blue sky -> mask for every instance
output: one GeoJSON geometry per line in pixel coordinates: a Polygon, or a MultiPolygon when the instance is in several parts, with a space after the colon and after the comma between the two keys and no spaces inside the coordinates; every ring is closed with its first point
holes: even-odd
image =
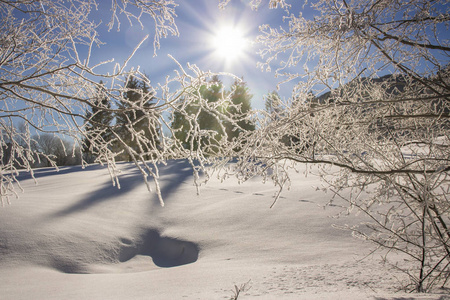
{"type": "MultiPolygon", "coordinates": [[[[185,67],[187,63],[196,64],[201,70],[217,72],[229,72],[244,78],[253,96],[252,107],[256,109],[264,109],[264,103],[263,96],[276,89],[277,83],[282,79],[274,77],[274,73],[262,72],[256,65],[261,59],[257,53],[260,45],[254,45],[246,49],[245,54],[230,63],[215,54],[211,42],[216,32],[225,25],[239,27],[247,40],[254,40],[259,33],[259,25],[268,24],[275,28],[281,25],[286,28],[288,24],[283,24],[283,17],[285,13],[283,9],[268,9],[268,0],[262,1],[261,5],[257,11],[252,10],[249,4],[250,0],[231,0],[223,11],[218,8],[219,0],[180,0],[176,1],[179,5],[176,9],[179,36],[161,39],[161,48],[156,51],[158,56],[154,57],[153,40],[154,33],[153,28],[154,24],[150,18],[143,19],[144,29],[138,24],[131,26],[123,16],[120,33],[115,29],[108,31],[106,26],[111,15],[110,8],[111,2],[107,0],[100,1],[99,11],[94,13],[94,19],[97,14],[103,19],[103,23],[98,29],[102,41],[106,43],[99,49],[95,49],[93,55],[94,61],[104,60],[114,58],[116,62],[122,62],[132,51],[145,35],[150,34],[149,39],[144,43],[130,62],[129,66],[135,67],[139,66],[150,78],[154,86],[159,82],[164,82],[166,75],[173,75],[177,65],[167,54],[170,54],[185,67]]],[[[303,7],[304,1],[292,0],[287,2],[293,5],[291,12],[295,13],[302,12],[303,16],[307,18],[312,16],[308,6],[303,7]]],[[[295,81],[281,86],[280,95],[286,98],[290,97],[295,81]]],[[[441,34],[448,34],[447,30],[442,30],[441,34]]]]}
{"type": "MultiPolygon", "coordinates": [[[[103,24],[99,26],[100,39],[106,44],[94,50],[93,59],[97,61],[114,58],[116,62],[121,62],[127,57],[145,35],[150,34],[150,38],[143,44],[130,62],[129,66],[137,67],[138,66],[147,73],[155,86],[159,82],[163,82],[167,75],[173,75],[177,65],[167,54],[170,54],[185,67],[187,63],[195,64],[204,71],[223,72],[229,72],[244,78],[253,96],[252,103],[253,108],[259,109],[264,108],[263,95],[275,90],[278,79],[274,78],[274,73],[262,72],[257,66],[259,58],[257,45],[252,45],[246,48],[245,53],[231,62],[215,54],[215,50],[212,44],[212,39],[219,28],[228,25],[240,28],[246,40],[254,40],[259,32],[259,25],[268,23],[274,26],[280,25],[284,11],[280,9],[269,10],[267,1],[262,3],[258,11],[253,11],[246,0],[231,0],[225,10],[218,9],[219,0],[178,0],[179,6],[175,9],[178,16],[176,20],[180,36],[161,39],[161,47],[157,52],[157,57],[153,56],[153,24],[150,19],[144,19],[145,28],[143,30],[138,23],[131,27],[127,20],[123,19],[119,33],[115,28],[108,32],[106,24],[110,18],[109,1],[105,2],[105,12],[101,5],[99,11],[104,17],[103,24]]],[[[286,87],[285,95],[290,96],[289,88],[286,87]]]]}

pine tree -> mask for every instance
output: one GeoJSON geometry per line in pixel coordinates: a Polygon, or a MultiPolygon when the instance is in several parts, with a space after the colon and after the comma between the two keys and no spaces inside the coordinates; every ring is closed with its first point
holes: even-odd
{"type": "MultiPolygon", "coordinates": [[[[117,124],[121,138],[137,155],[141,155],[148,160],[159,149],[160,145],[161,128],[158,122],[159,116],[154,109],[155,101],[154,93],[150,92],[150,87],[143,81],[141,81],[134,77],[130,77],[125,86],[125,91],[122,99],[118,104],[121,113],[116,115],[117,124]]],[[[130,153],[125,153],[122,158],[128,161],[132,160],[130,153]]],[[[121,148],[120,144],[115,147],[121,148]]]]}
{"type": "MultiPolygon", "coordinates": [[[[189,104],[182,112],[178,110],[174,111],[172,117],[171,127],[174,133],[174,136],[179,143],[181,143],[182,147],[189,150],[190,141],[189,132],[193,130],[192,126],[187,117],[188,116],[194,116],[199,108],[193,104],[189,104]]],[[[185,102],[185,99],[182,99],[181,102],[185,102]]]]}
{"type": "MultiPolygon", "coordinates": [[[[200,112],[198,120],[200,128],[203,130],[211,130],[217,132],[214,136],[214,140],[220,140],[224,134],[220,124],[220,120],[214,115],[210,112],[204,109],[203,108],[200,112]]],[[[223,85],[218,76],[214,76],[211,81],[210,87],[204,86],[199,90],[204,100],[211,106],[215,103],[222,99],[223,95],[222,96],[223,85]]],[[[204,144],[205,142],[204,140],[200,143],[204,144]]],[[[216,108],[219,110],[221,108],[216,108]]]]}
{"type": "Polygon", "coordinates": [[[94,161],[99,150],[92,146],[92,141],[95,140],[99,142],[95,144],[104,144],[109,142],[112,138],[109,130],[107,130],[113,120],[114,116],[111,110],[111,104],[104,90],[102,81],[100,81],[96,95],[93,99],[91,109],[86,112],[86,128],[85,126],[86,134],[83,152],[85,156],[85,160],[90,163],[94,161]]]}
{"type": "MultiPolygon", "coordinates": [[[[252,97],[246,84],[243,80],[236,80],[233,84],[230,91],[224,91],[222,81],[215,75],[208,84],[201,87],[198,91],[198,99],[191,102],[183,109],[183,114],[179,111],[174,112],[171,125],[175,136],[185,149],[197,150],[199,145],[210,154],[218,151],[219,144],[228,141],[230,142],[237,139],[243,132],[250,132],[255,130],[255,124],[249,118],[249,114],[251,110],[251,101],[252,97]],[[191,133],[196,130],[210,133],[208,135],[199,137],[191,133]],[[218,113],[213,113],[205,107],[215,108],[213,110],[218,113]],[[193,120],[197,122],[195,127],[193,120]],[[203,100],[203,104],[199,103],[203,100]]],[[[241,146],[245,139],[240,139],[241,146]]]]}
{"type": "Polygon", "coordinates": [[[279,95],[276,91],[272,91],[272,92],[268,94],[265,98],[265,108],[266,112],[270,115],[271,119],[279,119],[282,113],[282,106],[281,99],[279,95]]]}
{"type": "Polygon", "coordinates": [[[249,132],[255,130],[255,125],[249,118],[249,114],[251,111],[251,100],[253,96],[250,92],[245,81],[241,80],[235,80],[231,88],[231,105],[227,108],[227,112],[235,123],[226,122],[226,130],[229,142],[234,139],[232,138],[236,138],[243,132],[249,132]]]}
{"type": "Polygon", "coordinates": [[[174,131],[174,135],[184,148],[196,151],[200,144],[202,148],[213,146],[210,149],[214,148],[214,144],[221,140],[225,133],[222,128],[221,121],[218,116],[211,113],[205,106],[213,106],[214,104],[222,99],[223,95],[222,96],[223,84],[216,75],[211,80],[208,85],[202,85],[198,91],[197,98],[190,103],[183,109],[183,113],[176,111],[173,114],[172,122],[171,126],[174,131]],[[196,130],[197,131],[207,131],[211,134],[207,136],[196,136],[191,133],[196,130]],[[194,122],[189,118],[195,118],[194,122]],[[196,124],[196,128],[194,128],[194,123],[196,124]]]}

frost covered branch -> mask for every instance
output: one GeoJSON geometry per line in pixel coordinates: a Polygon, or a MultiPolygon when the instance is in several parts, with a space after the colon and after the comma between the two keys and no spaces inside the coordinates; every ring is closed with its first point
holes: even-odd
{"type": "MultiPolygon", "coordinates": [[[[138,91],[126,84],[132,78],[137,78],[150,88],[149,79],[137,69],[126,66],[140,44],[121,65],[112,65],[113,73],[98,73],[98,69],[112,63],[113,59],[91,65],[91,55],[95,46],[103,44],[98,38],[97,29],[100,24],[91,20],[91,13],[98,8],[96,1],[40,1],[1,1],[0,6],[2,21],[0,28],[0,92],[1,198],[8,203],[11,195],[17,196],[16,187],[19,169],[32,173],[35,166],[58,166],[57,156],[46,153],[43,149],[45,139],[54,145],[60,144],[65,156],[81,157],[83,166],[88,162],[83,152],[88,150],[95,155],[96,162],[108,165],[114,182],[118,185],[115,159],[124,152],[128,153],[145,178],[158,176],[158,171],[142,163],[151,156],[154,163],[167,158],[154,139],[142,135],[142,131],[136,129],[146,118],[147,130],[156,134],[160,127],[162,113],[170,108],[161,97],[157,107],[149,107],[149,96],[154,97],[155,90],[138,91]],[[139,112],[139,118],[127,119],[126,124],[106,124],[96,121],[101,114],[136,116],[135,111],[139,112]],[[123,95],[136,92],[141,94],[143,101],[132,102],[123,95]],[[127,128],[128,136],[124,139],[123,128],[127,128]],[[99,92],[105,101],[99,102],[99,92]]],[[[142,25],[141,18],[146,14],[153,19],[155,26],[154,38],[155,52],[161,39],[169,34],[177,35],[178,31],[175,22],[175,3],[170,1],[149,0],[145,1],[112,1],[110,29],[116,24],[119,30],[121,13],[132,23],[136,21],[142,25]]]]}
{"type": "MultiPolygon", "coordinates": [[[[259,122],[262,126],[249,139],[254,146],[242,155],[236,171],[245,179],[265,171],[261,168],[251,168],[252,165],[293,168],[286,161],[317,164],[327,190],[332,190],[335,195],[332,201],[340,199],[348,202],[348,211],[355,209],[362,211],[373,221],[363,225],[373,231],[370,235],[366,229],[350,228],[358,236],[373,242],[387,253],[396,251],[406,253],[418,267],[408,273],[416,291],[427,291],[439,283],[446,284],[449,272],[449,228],[450,122],[450,67],[448,61],[450,46],[445,34],[448,25],[449,7],[445,1],[432,2],[419,0],[399,3],[395,1],[340,1],[318,0],[310,4],[314,17],[304,16],[298,11],[287,11],[285,26],[274,28],[269,25],[262,25],[259,40],[264,46],[260,53],[263,59],[259,66],[264,70],[270,70],[275,66],[275,72],[284,82],[297,81],[291,97],[272,107],[259,122]]],[[[272,177],[280,183],[279,176],[272,177]]],[[[282,173],[288,175],[288,168],[282,173]]]]}
{"type": "MultiPolygon", "coordinates": [[[[417,267],[408,273],[415,290],[424,291],[448,282],[450,261],[449,199],[450,189],[450,91],[449,42],[445,35],[450,13],[447,1],[412,0],[407,2],[389,0],[375,1],[318,0],[308,4],[314,17],[305,16],[283,0],[266,1],[271,9],[283,9],[285,22],[279,27],[261,24],[258,40],[262,45],[260,67],[266,71],[273,70],[282,82],[295,82],[290,99],[272,97],[267,111],[251,114],[233,99],[237,91],[246,91],[236,79],[234,91],[226,92],[213,73],[201,71],[196,65],[178,66],[174,76],[153,87],[146,74],[127,65],[137,49],[110,74],[97,73],[108,61],[92,66],[90,60],[94,46],[101,44],[96,31],[98,24],[89,19],[90,11],[97,6],[94,1],[1,1],[0,8],[3,21],[0,25],[0,96],[1,192],[2,200],[16,194],[19,170],[24,169],[33,174],[33,165],[44,161],[56,167],[55,157],[40,151],[48,133],[59,139],[64,153],[90,153],[92,157],[83,157],[85,166],[91,160],[108,166],[114,183],[118,185],[116,160],[134,161],[149,189],[154,189],[163,203],[158,182],[158,165],[171,158],[185,158],[191,163],[197,187],[215,172],[222,180],[235,175],[241,182],[258,175],[282,189],[290,186],[289,175],[297,163],[316,163],[326,189],[334,192],[333,202],[339,199],[348,202],[348,211],[359,209],[371,219],[365,226],[369,229],[349,228],[359,237],[372,241],[387,253],[398,251],[407,255],[417,267]],[[74,145],[67,146],[62,137],[73,139],[74,145]],[[117,122],[106,122],[113,115],[117,122]]],[[[114,1],[109,26],[120,28],[120,15],[141,25],[143,15],[148,15],[155,22],[154,49],[159,48],[161,37],[178,34],[175,22],[175,2],[170,0],[134,1],[114,1]]],[[[249,1],[255,9],[263,2],[249,1]]],[[[229,1],[221,0],[219,6],[231,5],[229,1]]]]}

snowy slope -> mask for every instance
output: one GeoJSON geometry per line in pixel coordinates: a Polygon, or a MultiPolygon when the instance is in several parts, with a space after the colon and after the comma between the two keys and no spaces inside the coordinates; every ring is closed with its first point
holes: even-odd
{"type": "MultiPolygon", "coordinates": [[[[276,188],[255,179],[239,186],[233,179],[220,183],[214,180],[201,188],[201,194],[197,196],[190,169],[185,161],[171,161],[162,171],[161,186],[166,205],[162,209],[156,196],[148,192],[135,168],[130,164],[122,164],[121,190],[112,186],[107,169],[100,167],[90,167],[84,170],[78,167],[64,168],[58,173],[44,169],[37,171],[37,185],[24,174],[22,184],[26,192],[8,206],[0,208],[0,299],[230,299],[234,285],[248,284],[249,289],[240,295],[239,299],[411,299],[411,295],[395,293],[402,275],[385,269],[374,256],[361,260],[371,250],[370,245],[354,239],[349,232],[333,228],[332,224],[357,223],[361,217],[333,219],[329,217],[339,212],[339,207],[321,208],[331,196],[313,188],[320,184],[317,177],[293,174],[294,181],[290,191],[286,191],[275,207],[269,210],[276,188]]],[[[450,299],[444,294],[413,296],[418,299],[450,299]]]]}

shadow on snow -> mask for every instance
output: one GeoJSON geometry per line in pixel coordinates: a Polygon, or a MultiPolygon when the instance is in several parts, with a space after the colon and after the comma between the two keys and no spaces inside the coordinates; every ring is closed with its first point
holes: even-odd
{"type": "MultiPolygon", "coordinates": [[[[112,185],[111,181],[105,182],[102,187],[90,193],[79,201],[49,216],[52,218],[57,218],[66,216],[71,214],[89,209],[103,202],[122,197],[135,189],[145,184],[143,180],[142,174],[136,169],[132,171],[125,171],[124,174],[119,176],[120,189],[112,185]]],[[[184,160],[173,160],[164,165],[159,165],[161,192],[162,197],[166,203],[170,200],[170,196],[175,193],[178,189],[188,178],[193,176],[193,171],[188,161],[184,160]]],[[[67,173],[85,171],[79,167],[75,167],[62,170],[67,173]]],[[[42,176],[55,175],[55,173],[47,171],[35,176],[42,176]]],[[[154,195],[153,200],[153,204],[159,206],[158,196],[154,195]]],[[[124,169],[131,169],[136,167],[131,164],[124,169]]]]}

